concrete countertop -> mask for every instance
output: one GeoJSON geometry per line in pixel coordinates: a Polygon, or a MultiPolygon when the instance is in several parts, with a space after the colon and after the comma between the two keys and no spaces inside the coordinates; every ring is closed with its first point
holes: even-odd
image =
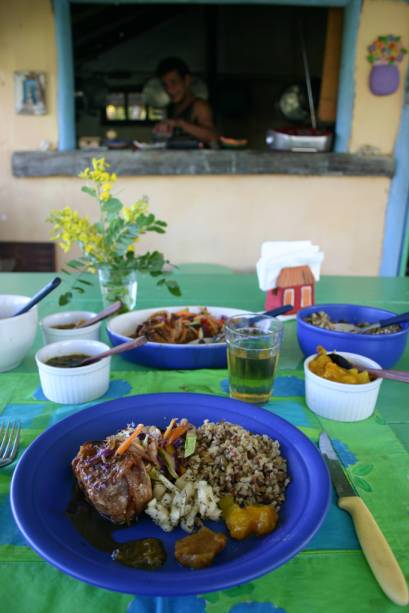
{"type": "Polygon", "coordinates": [[[93,157],[105,157],[111,166],[110,170],[122,176],[173,175],[256,175],[260,174],[316,176],[374,176],[393,177],[395,165],[393,156],[368,156],[340,153],[303,153],[245,150],[236,151],[228,150],[167,150],[133,151],[127,150],[117,151],[97,150],[91,151],[75,150],[63,152],[18,151],[13,153],[11,162],[12,172],[15,177],[36,177],[77,176],[91,161],[93,157]]]}

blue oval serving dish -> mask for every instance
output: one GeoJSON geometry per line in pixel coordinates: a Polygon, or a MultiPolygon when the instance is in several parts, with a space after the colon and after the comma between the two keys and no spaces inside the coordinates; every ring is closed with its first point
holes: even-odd
{"type": "MultiPolygon", "coordinates": [[[[190,369],[213,368],[226,368],[227,362],[226,343],[202,344],[175,344],[148,342],[141,347],[124,353],[121,356],[130,361],[149,367],[163,369],[190,369]]],[[[129,341],[138,326],[144,322],[154,313],[160,311],[176,312],[181,310],[182,306],[172,306],[132,311],[112,318],[107,325],[107,333],[113,346],[129,341]]],[[[237,314],[248,313],[248,311],[224,307],[207,307],[210,314],[218,318],[224,316],[228,318],[237,314]]],[[[191,312],[199,312],[202,307],[196,306],[187,306],[191,312]]]]}
{"type": "Polygon", "coordinates": [[[401,357],[405,349],[409,328],[409,323],[400,324],[401,331],[390,334],[366,334],[339,332],[320,328],[304,321],[305,318],[318,311],[325,311],[333,322],[342,321],[355,324],[365,322],[374,323],[398,314],[388,310],[367,306],[348,304],[317,304],[301,310],[297,313],[297,335],[299,346],[306,357],[315,353],[318,345],[322,346],[328,351],[343,351],[363,355],[377,362],[384,368],[393,367],[401,357]]]}

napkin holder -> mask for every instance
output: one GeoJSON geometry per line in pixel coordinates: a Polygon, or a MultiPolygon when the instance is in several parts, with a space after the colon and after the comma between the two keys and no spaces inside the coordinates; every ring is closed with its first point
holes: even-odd
{"type": "Polygon", "coordinates": [[[277,278],[276,285],[273,289],[268,290],[266,294],[265,306],[265,310],[271,310],[277,307],[289,304],[293,305],[293,309],[285,315],[294,315],[301,309],[313,305],[315,300],[315,278],[309,266],[304,265],[302,266],[288,267],[282,268],[277,278]]]}

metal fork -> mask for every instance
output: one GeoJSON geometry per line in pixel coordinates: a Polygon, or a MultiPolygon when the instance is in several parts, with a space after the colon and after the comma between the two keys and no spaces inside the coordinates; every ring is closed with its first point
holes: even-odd
{"type": "Polygon", "coordinates": [[[0,467],[4,467],[13,462],[17,454],[19,446],[21,423],[17,420],[8,420],[10,421],[0,423],[0,467]]]}

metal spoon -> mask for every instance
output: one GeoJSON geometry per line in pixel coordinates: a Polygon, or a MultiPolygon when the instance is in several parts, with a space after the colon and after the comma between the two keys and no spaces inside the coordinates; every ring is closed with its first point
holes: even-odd
{"type": "Polygon", "coordinates": [[[144,336],[140,336],[132,341],[118,345],[106,351],[96,355],[92,356],[76,361],[70,362],[70,367],[77,367],[89,365],[102,359],[109,356],[119,354],[126,351],[134,349],[143,345],[149,340],[144,336]]]}
{"type": "MultiPolygon", "coordinates": [[[[268,316],[273,317],[284,314],[293,309],[293,305],[283,305],[272,310],[261,313],[256,315],[249,321],[249,325],[253,325],[262,319],[263,317],[268,316]]],[[[207,344],[220,343],[225,342],[225,332],[223,329],[220,333],[213,337],[208,339],[200,339],[192,341],[187,344],[207,344]]]]}
{"type": "Polygon", "coordinates": [[[252,319],[249,321],[250,325],[253,325],[259,321],[265,316],[274,317],[285,314],[286,313],[294,308],[292,304],[289,304],[278,307],[269,311],[264,312],[257,315],[252,319]]]}
{"type": "Polygon", "coordinates": [[[393,380],[400,381],[405,383],[409,383],[409,371],[402,371],[390,369],[380,369],[364,367],[359,366],[352,363],[344,357],[335,353],[331,353],[327,355],[333,362],[342,368],[349,370],[355,368],[365,370],[376,377],[393,380]]]}
{"type": "Polygon", "coordinates": [[[61,284],[61,278],[56,277],[33,296],[30,301],[23,306],[20,310],[16,312],[13,316],[14,317],[21,315],[27,312],[34,306],[44,298],[57,287],[61,284]]]}
{"type": "Polygon", "coordinates": [[[352,323],[334,323],[334,331],[345,332],[352,332],[357,333],[364,334],[370,331],[385,327],[391,325],[402,323],[409,321],[409,311],[400,315],[394,316],[390,318],[384,319],[378,322],[373,323],[366,326],[358,326],[352,323]]]}
{"type": "Polygon", "coordinates": [[[122,306],[122,301],[117,301],[107,307],[91,318],[85,321],[81,320],[75,324],[74,329],[84,328],[90,326],[108,317],[118,311],[122,306]]]}

